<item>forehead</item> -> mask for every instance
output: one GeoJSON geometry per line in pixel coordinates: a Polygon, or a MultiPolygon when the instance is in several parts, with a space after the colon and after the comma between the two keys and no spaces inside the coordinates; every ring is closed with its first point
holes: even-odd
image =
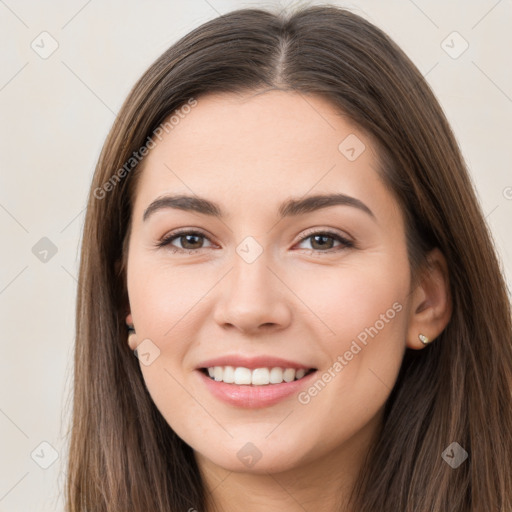
{"type": "Polygon", "coordinates": [[[208,192],[217,191],[220,199],[230,195],[258,197],[268,199],[268,194],[282,196],[331,191],[342,188],[343,192],[356,196],[368,196],[372,188],[382,186],[378,174],[378,158],[367,135],[340,113],[330,101],[320,96],[274,90],[261,93],[227,94],[208,94],[197,99],[197,105],[174,117],[172,130],[155,140],[156,144],[145,159],[135,201],[149,202],[158,194],[175,191],[204,195],[208,192]]]}

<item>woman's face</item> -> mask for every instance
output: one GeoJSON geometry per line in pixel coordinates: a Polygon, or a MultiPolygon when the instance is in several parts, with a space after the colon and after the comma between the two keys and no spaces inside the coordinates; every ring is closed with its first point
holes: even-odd
{"type": "Polygon", "coordinates": [[[205,95],[158,140],[146,158],[136,193],[128,255],[127,279],[131,316],[135,329],[141,370],[152,399],[173,430],[194,449],[200,459],[232,471],[275,472],[287,470],[328,457],[350,457],[368,443],[380,423],[383,407],[397,376],[406,344],[409,305],[410,274],[402,214],[395,200],[378,176],[378,161],[369,139],[321,97],[274,90],[256,95],[205,95]]]}

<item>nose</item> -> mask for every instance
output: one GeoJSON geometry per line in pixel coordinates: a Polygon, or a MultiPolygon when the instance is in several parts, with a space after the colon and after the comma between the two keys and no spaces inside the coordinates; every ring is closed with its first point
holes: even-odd
{"type": "Polygon", "coordinates": [[[270,267],[264,251],[262,255],[250,264],[235,254],[233,267],[219,284],[214,316],[215,321],[224,329],[236,329],[247,334],[267,333],[274,330],[284,329],[291,323],[291,311],[290,296],[293,295],[284,282],[286,280],[270,267]]]}

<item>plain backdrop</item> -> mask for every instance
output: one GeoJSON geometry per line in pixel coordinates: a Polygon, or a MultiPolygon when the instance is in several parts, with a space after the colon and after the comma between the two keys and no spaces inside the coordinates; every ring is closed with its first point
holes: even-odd
{"type": "MultiPolygon", "coordinates": [[[[68,427],[78,261],[86,198],[92,174],[102,145],[117,112],[134,82],[163,51],[179,38],[202,23],[230,10],[249,6],[284,7],[291,2],[241,2],[227,0],[149,1],[52,0],[48,1],[0,0],[0,225],[2,232],[0,279],[1,342],[0,373],[0,512],[62,511],[68,427]]],[[[510,52],[512,45],[512,2],[491,0],[456,1],[396,0],[392,1],[366,0],[350,2],[324,2],[345,6],[382,28],[403,48],[424,75],[435,92],[453,128],[473,178],[487,221],[491,228],[509,285],[512,277],[512,175],[511,171],[512,71],[510,52]]]]}

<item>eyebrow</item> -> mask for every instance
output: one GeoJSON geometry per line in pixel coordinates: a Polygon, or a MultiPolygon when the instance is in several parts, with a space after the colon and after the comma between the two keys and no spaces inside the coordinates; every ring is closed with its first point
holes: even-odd
{"type": "MultiPolygon", "coordinates": [[[[375,216],[368,206],[358,199],[341,193],[332,194],[314,195],[303,198],[292,198],[285,201],[279,206],[278,213],[280,218],[302,215],[308,213],[325,208],[337,205],[350,206],[358,209],[364,212],[375,220],[375,216]]],[[[221,219],[226,217],[220,205],[207,199],[196,196],[182,195],[167,195],[155,199],[145,210],[143,216],[143,221],[145,221],[154,213],[160,210],[169,208],[187,211],[191,211],[221,219]]]]}

